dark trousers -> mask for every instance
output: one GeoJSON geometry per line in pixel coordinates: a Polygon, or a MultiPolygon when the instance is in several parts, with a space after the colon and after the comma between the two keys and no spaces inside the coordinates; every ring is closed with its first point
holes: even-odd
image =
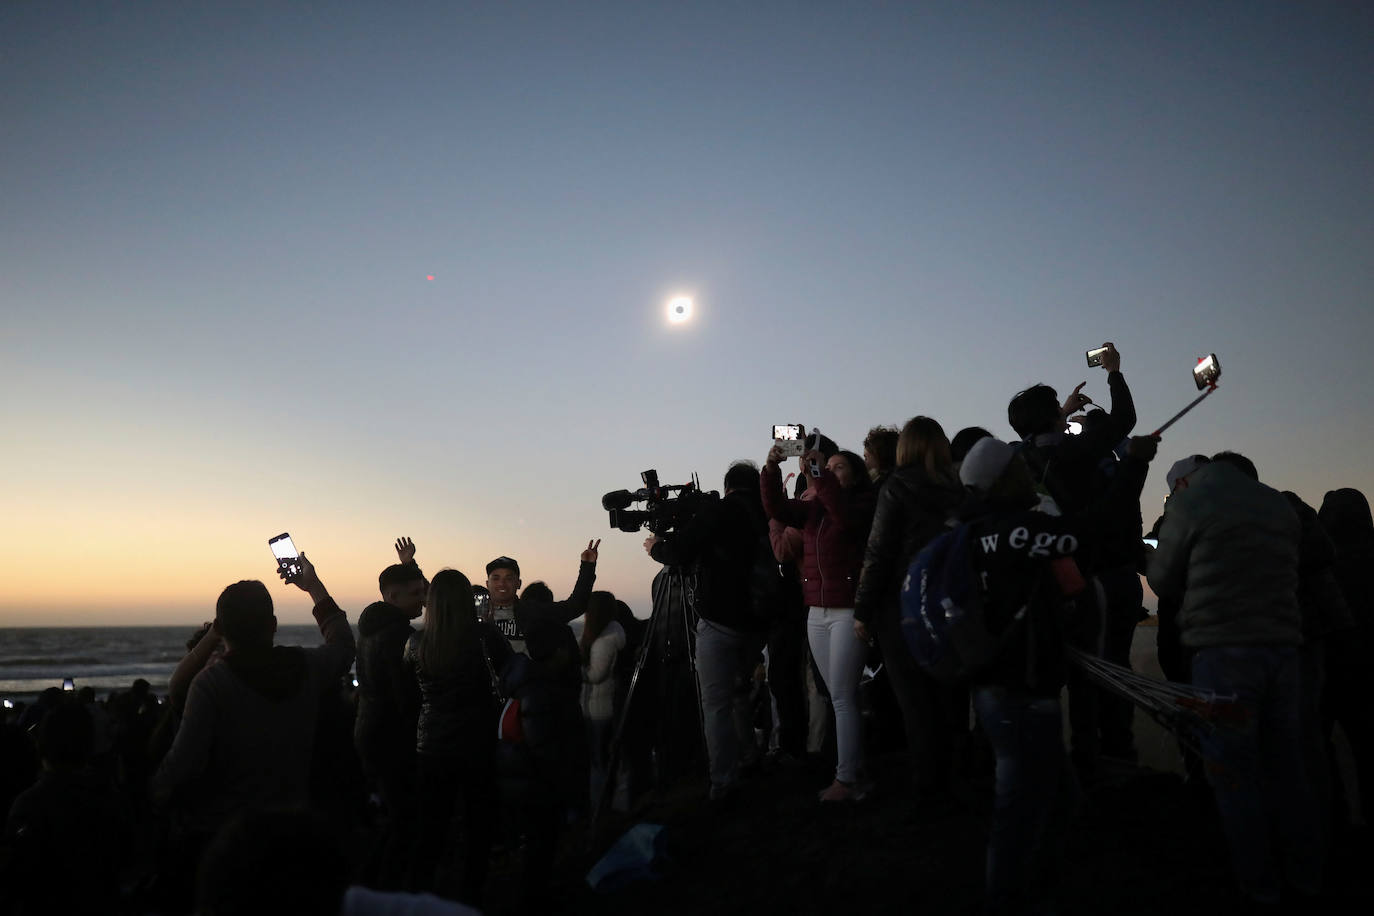
{"type": "Polygon", "coordinates": [[[956,754],[968,740],[969,696],[965,687],[939,682],[922,670],[909,651],[901,627],[899,606],[892,604],[881,609],[875,621],[875,633],[890,682],[900,708],[913,767],[918,804],[927,801],[944,801],[950,787],[956,754]]]}
{"type": "MultiPolygon", "coordinates": [[[[1156,640],[1157,657],[1162,672],[1167,680],[1177,683],[1187,684],[1192,682],[1191,669],[1192,652],[1182,645],[1177,619],[1180,603],[1177,599],[1160,598],[1158,604],[1156,640]]],[[[1189,786],[1205,787],[1202,758],[1185,743],[1180,741],[1179,745],[1189,786]]]]}
{"type": "Polygon", "coordinates": [[[1060,703],[1057,697],[1036,697],[998,687],[976,687],[972,693],[980,724],[996,755],[995,804],[987,851],[987,912],[1001,915],[1050,911],[1062,867],[1064,843],[1081,793],[1063,746],[1060,703]]]}
{"type": "Polygon", "coordinates": [[[777,711],[777,720],[774,724],[779,749],[797,758],[806,754],[808,726],[808,707],[805,682],[805,667],[807,663],[806,610],[798,606],[789,608],[774,624],[767,636],[767,681],[777,711]]]}
{"type": "MultiPolygon", "coordinates": [[[[1331,744],[1331,736],[1335,725],[1339,723],[1346,736],[1354,759],[1361,813],[1366,825],[1374,825],[1374,679],[1369,670],[1370,645],[1361,629],[1340,631],[1324,640],[1326,686],[1321,701],[1323,732],[1327,745],[1327,755],[1334,770],[1335,756],[1331,744]]],[[[1347,795],[1338,776],[1331,780],[1331,804],[1337,825],[1348,824],[1347,795]]]]}
{"type": "MultiPolygon", "coordinates": [[[[1090,775],[1096,771],[1099,755],[1104,752],[1112,756],[1134,760],[1136,755],[1133,738],[1134,707],[1131,702],[1112,693],[1091,680],[1079,667],[1072,666],[1067,676],[1072,758],[1081,775],[1090,775]]],[[[1096,577],[1101,586],[1100,630],[1096,640],[1102,659],[1129,668],[1131,643],[1140,617],[1143,592],[1138,575],[1131,567],[1103,571],[1096,577]]]]}
{"type": "MultiPolygon", "coordinates": [[[[610,746],[614,731],[615,719],[585,719],[589,757],[591,811],[596,812],[600,803],[601,793],[606,783],[609,769],[610,746]]],[[[611,783],[610,790],[614,794],[615,784],[611,783]]]]}
{"type": "Polygon", "coordinates": [[[1305,769],[1301,711],[1301,679],[1298,649],[1291,647],[1236,646],[1199,649],[1192,660],[1193,683],[1222,697],[1233,696],[1242,716],[1200,736],[1209,774],[1232,855],[1233,868],[1241,888],[1248,897],[1265,904],[1278,904],[1281,885],[1286,885],[1304,894],[1317,894],[1321,890],[1324,849],[1319,813],[1305,769]]]}
{"type": "Polygon", "coordinates": [[[372,774],[380,804],[375,842],[367,874],[369,885],[381,890],[396,890],[404,887],[417,831],[416,765],[414,753],[389,760],[372,774]]]}
{"type": "Polygon", "coordinates": [[[480,909],[482,890],[486,880],[495,819],[497,790],[494,777],[493,758],[494,748],[479,746],[469,755],[418,754],[418,828],[409,884],[413,890],[429,890],[480,909]],[[461,877],[456,882],[446,875],[440,865],[454,840],[462,840],[461,877]]]}

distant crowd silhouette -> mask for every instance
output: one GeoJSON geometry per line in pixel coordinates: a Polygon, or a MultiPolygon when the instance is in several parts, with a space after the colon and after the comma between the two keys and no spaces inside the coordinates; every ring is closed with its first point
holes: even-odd
{"type": "Polygon", "coordinates": [[[560,602],[541,581],[523,585],[519,561],[503,554],[486,565],[484,586],[443,568],[429,579],[416,562],[416,544],[395,541],[397,561],[379,573],[380,598],[359,615],[354,630],[309,558],[298,557],[299,575],[278,571],[306,594],[323,637],[323,646],[275,646],[274,599],[256,579],[229,584],[158,698],[145,680],[100,702],[92,689],[52,691],[8,711],[0,735],[4,806],[0,913],[557,913],[569,906],[553,878],[575,843],[607,811],[631,818],[646,797],[686,786],[729,819],[769,773],[824,767],[815,807],[907,805],[922,822],[990,806],[984,907],[990,913],[1047,913],[1055,909],[1066,844],[1084,790],[1137,760],[1132,703],[1075,665],[1075,652],[1128,666],[1143,607],[1142,575],[1158,596],[1157,654],[1164,675],[1211,698],[1199,710],[1207,726],[1180,736],[1189,786],[1199,801],[1215,805],[1228,845],[1238,905],[1256,912],[1320,907],[1330,850],[1366,828],[1374,810],[1371,634],[1374,519],[1362,493],[1333,489],[1317,509],[1265,485],[1249,458],[1230,452],[1180,456],[1167,473],[1167,508],[1146,536],[1141,497],[1158,436],[1140,436],[1119,353],[1108,343],[1099,354],[1111,394],[1105,410],[1082,393],[1083,384],[1062,399],[1046,384],[1019,391],[1006,407],[1014,441],[1003,441],[981,427],[950,437],[929,415],[867,433],[860,454],[803,429],[794,484],[780,444],[725,471],[722,497],[653,527],[643,548],[670,573],[687,574],[688,595],[657,587],[651,620],[638,619],[612,593],[594,590],[599,539],[580,550],[576,585],[560,602]],[[974,623],[985,652],[952,676],[915,643],[955,638],[938,628],[974,623]],[[948,619],[921,617],[935,580],[966,567],[973,586],[964,604],[945,603],[948,619]],[[1352,749],[1358,786],[1344,785],[1331,745],[1338,723],[1352,749]],[[489,878],[494,862],[516,873],[519,899],[493,900],[489,878]],[[902,779],[873,772],[875,753],[900,754],[902,779]],[[1357,791],[1364,829],[1350,823],[1350,795],[1357,791]]]}

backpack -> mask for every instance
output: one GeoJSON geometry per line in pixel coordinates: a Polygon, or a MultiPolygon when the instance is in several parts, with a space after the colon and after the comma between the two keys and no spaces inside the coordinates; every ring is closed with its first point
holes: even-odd
{"type": "Polygon", "coordinates": [[[987,630],[980,579],[974,566],[969,524],[962,524],[939,535],[923,548],[909,567],[901,592],[901,628],[908,647],[919,666],[940,681],[956,681],[967,677],[993,660],[1003,641],[987,630]]]}

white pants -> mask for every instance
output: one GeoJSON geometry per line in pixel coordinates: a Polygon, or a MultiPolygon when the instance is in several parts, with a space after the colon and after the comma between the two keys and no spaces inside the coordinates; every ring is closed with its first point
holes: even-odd
{"type": "Polygon", "coordinates": [[[808,641],[814,658],[829,691],[835,718],[836,745],[838,762],[835,778],[846,783],[854,783],[860,778],[864,762],[862,717],[859,702],[859,686],[868,648],[853,632],[854,613],[852,608],[833,608],[811,607],[808,614],[808,641]]]}

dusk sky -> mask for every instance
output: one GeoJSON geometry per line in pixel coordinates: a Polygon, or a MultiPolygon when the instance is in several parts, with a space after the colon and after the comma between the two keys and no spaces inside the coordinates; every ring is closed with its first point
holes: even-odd
{"type": "Polygon", "coordinates": [[[453,565],[481,582],[485,561],[505,553],[565,595],[588,538],[603,537],[599,582],[647,615],[652,564],[636,535],[609,530],[599,497],[655,467],[667,484],[697,473],[713,489],[733,458],[764,459],[772,423],[804,422],[857,451],[867,428],[927,413],[953,432],[976,423],[1006,438],[1009,396],[1037,380],[1107,400],[1105,374],[1085,367],[1083,350],[1114,340],[1147,433],[1195,396],[1190,365],[1214,351],[1225,369],[1218,393],[1166,434],[1143,499],[1148,525],[1160,508],[1168,464],[1188,453],[1234,448],[1254,458],[1264,480],[1318,505],[1327,489],[1350,485],[1374,494],[1374,307],[1374,6],[1363,3],[208,2],[0,1],[0,475],[0,625],[200,622],[229,581],[269,579],[283,623],[308,622],[308,599],[276,581],[267,538],[288,530],[355,621],[400,535],[414,537],[426,573],[453,565]],[[665,304],[680,293],[696,300],[692,321],[670,326],[665,304]]]}

